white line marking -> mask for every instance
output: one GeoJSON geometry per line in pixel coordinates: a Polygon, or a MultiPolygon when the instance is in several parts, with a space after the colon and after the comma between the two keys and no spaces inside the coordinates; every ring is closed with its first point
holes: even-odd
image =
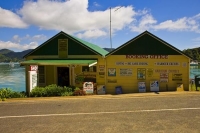
{"type": "Polygon", "coordinates": [[[147,110],[142,110],[128,111],[124,111],[108,112],[99,112],[83,113],[73,113],[57,114],[49,114],[33,115],[28,115],[12,116],[1,116],[0,119],[11,118],[18,118],[33,117],[43,117],[58,116],[66,116],[81,115],[87,115],[102,114],[109,114],[124,113],[131,113],[146,112],[154,112],[169,111],[175,111],[190,110],[200,110],[200,108],[179,108],[175,109],[163,109],[147,110]]]}

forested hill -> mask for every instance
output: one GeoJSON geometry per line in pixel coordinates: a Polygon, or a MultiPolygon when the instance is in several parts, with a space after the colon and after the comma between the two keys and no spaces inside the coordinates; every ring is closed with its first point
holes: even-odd
{"type": "Polygon", "coordinates": [[[183,52],[190,56],[190,58],[191,56],[193,60],[195,60],[200,61],[200,47],[196,48],[188,49],[183,50],[183,52]]]}
{"type": "Polygon", "coordinates": [[[0,52],[0,62],[11,62],[9,61],[15,62],[22,61],[23,60],[23,56],[30,52],[32,49],[27,50],[20,52],[15,52],[11,50],[7,49],[1,49],[0,52]]]}

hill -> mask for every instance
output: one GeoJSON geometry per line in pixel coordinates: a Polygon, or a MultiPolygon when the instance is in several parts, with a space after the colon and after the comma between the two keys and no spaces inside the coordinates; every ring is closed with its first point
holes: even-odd
{"type": "Polygon", "coordinates": [[[105,50],[109,52],[113,51],[115,49],[113,48],[102,48],[105,50]]]}
{"type": "Polygon", "coordinates": [[[11,50],[7,49],[1,49],[0,52],[0,62],[11,62],[9,61],[15,62],[22,61],[23,60],[23,56],[30,52],[32,49],[27,50],[20,52],[15,52],[11,50]]]}
{"type": "Polygon", "coordinates": [[[192,57],[193,61],[194,60],[200,61],[200,47],[196,48],[188,49],[184,49],[183,52],[185,53],[191,57],[192,57]]]}

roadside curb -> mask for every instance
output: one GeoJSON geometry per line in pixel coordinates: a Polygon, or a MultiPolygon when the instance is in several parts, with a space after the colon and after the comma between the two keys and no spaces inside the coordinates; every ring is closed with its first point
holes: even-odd
{"type": "Polygon", "coordinates": [[[44,101],[53,101],[62,100],[79,99],[108,99],[125,98],[131,98],[146,97],[153,96],[151,97],[168,96],[185,95],[200,95],[200,91],[188,91],[186,92],[156,92],[140,93],[136,93],[122,94],[114,95],[110,94],[100,95],[94,95],[78,96],[73,96],[57,97],[36,97],[20,98],[16,98],[6,99],[6,101],[2,101],[1,103],[6,102],[4,103],[11,102],[27,102],[44,101]]]}

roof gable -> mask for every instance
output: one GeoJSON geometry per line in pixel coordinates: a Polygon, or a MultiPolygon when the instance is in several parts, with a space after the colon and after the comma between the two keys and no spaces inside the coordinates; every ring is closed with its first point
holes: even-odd
{"type": "Polygon", "coordinates": [[[58,55],[58,39],[68,39],[68,55],[100,55],[105,56],[108,52],[98,46],[91,43],[87,42],[75,37],[69,35],[61,31],[61,32],[51,38],[35,49],[23,57],[26,57],[30,55],[58,55]]]}
{"type": "Polygon", "coordinates": [[[184,55],[190,58],[189,56],[184,54],[184,53],[173,46],[164,41],[147,31],[146,31],[129,41],[119,47],[106,55],[106,56],[113,55],[126,55],[130,54],[139,55],[184,55]]]}

